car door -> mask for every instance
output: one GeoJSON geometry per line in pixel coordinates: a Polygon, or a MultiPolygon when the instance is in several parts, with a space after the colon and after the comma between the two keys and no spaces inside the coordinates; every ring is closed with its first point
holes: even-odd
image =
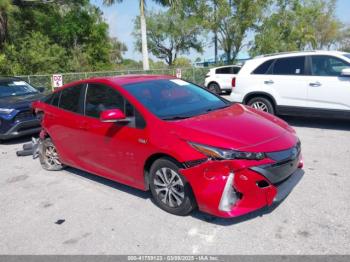
{"type": "Polygon", "coordinates": [[[139,171],[143,169],[144,161],[149,153],[147,142],[148,138],[145,120],[132,104],[130,104],[118,91],[111,87],[104,85],[93,83],[89,83],[86,89],[85,108],[85,116],[86,128],[81,141],[84,145],[80,157],[86,170],[105,177],[128,184],[141,187],[143,184],[143,173],[139,171]],[[99,118],[101,113],[108,109],[118,109],[122,110],[130,121],[126,122],[111,123],[101,122],[99,118]]]}
{"type": "Polygon", "coordinates": [[[82,139],[81,135],[82,129],[82,124],[84,119],[83,112],[83,100],[85,85],[83,84],[70,87],[64,89],[55,95],[52,105],[45,113],[45,124],[52,139],[55,144],[60,155],[61,160],[66,164],[77,167],[81,164],[77,157],[80,153],[82,145],[82,139]]]}
{"type": "Polygon", "coordinates": [[[343,110],[350,110],[350,77],[342,76],[341,73],[342,69],[350,68],[350,64],[342,59],[333,56],[321,55],[313,55],[309,57],[310,61],[310,74],[308,84],[308,104],[310,108],[343,110]]]}
{"type": "Polygon", "coordinates": [[[261,80],[262,90],[267,89],[268,93],[272,93],[272,94],[278,102],[278,106],[301,107],[305,106],[307,99],[307,77],[305,74],[306,56],[295,56],[293,57],[287,57],[279,58],[275,59],[270,69],[270,71],[265,74],[261,80]]]}

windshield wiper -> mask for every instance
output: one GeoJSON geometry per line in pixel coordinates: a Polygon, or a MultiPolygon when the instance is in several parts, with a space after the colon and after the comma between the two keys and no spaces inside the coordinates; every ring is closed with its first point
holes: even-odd
{"type": "Polygon", "coordinates": [[[226,108],[232,105],[233,104],[229,104],[221,107],[215,108],[210,108],[205,111],[208,112],[209,112],[218,110],[226,108]]]}
{"type": "Polygon", "coordinates": [[[162,120],[177,120],[186,119],[191,117],[193,116],[176,116],[172,117],[162,118],[162,120]]]}

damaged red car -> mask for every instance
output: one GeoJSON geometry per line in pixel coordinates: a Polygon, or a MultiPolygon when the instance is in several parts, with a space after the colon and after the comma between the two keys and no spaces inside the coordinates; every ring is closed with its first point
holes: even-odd
{"type": "Polygon", "coordinates": [[[294,130],[284,121],[276,117],[240,104],[234,104],[194,84],[168,76],[155,76],[136,75],[128,76],[90,79],[71,83],[59,89],[44,99],[33,104],[36,113],[42,115],[42,131],[40,135],[40,162],[44,169],[51,170],[59,170],[68,165],[145,191],[150,190],[156,204],[167,212],[178,215],[187,215],[197,207],[202,211],[221,217],[235,217],[254,211],[282,200],[288,195],[303,176],[301,149],[300,142],[294,130]]]}

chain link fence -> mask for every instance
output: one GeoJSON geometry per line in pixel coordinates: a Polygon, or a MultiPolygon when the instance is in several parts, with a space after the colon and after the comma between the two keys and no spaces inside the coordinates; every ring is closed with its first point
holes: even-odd
{"type": "MultiPolygon", "coordinates": [[[[176,69],[156,69],[152,70],[145,71],[141,70],[134,70],[112,71],[91,72],[69,73],[62,73],[63,79],[63,84],[66,84],[75,81],[95,77],[116,76],[120,75],[139,74],[147,74],[171,75],[176,76],[176,69]]],[[[199,85],[204,85],[205,76],[209,70],[208,68],[181,68],[182,79],[195,83],[199,85]]],[[[28,75],[24,76],[16,76],[26,81],[32,85],[36,87],[44,87],[50,90],[52,85],[51,81],[52,75],[28,75]]]]}

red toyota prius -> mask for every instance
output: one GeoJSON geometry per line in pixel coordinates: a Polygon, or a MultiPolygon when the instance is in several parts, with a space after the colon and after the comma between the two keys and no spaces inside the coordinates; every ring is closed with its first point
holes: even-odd
{"type": "Polygon", "coordinates": [[[40,163],[46,170],[59,170],[68,165],[142,190],[150,190],[156,204],[167,212],[178,215],[186,215],[197,207],[202,211],[221,217],[235,217],[251,212],[279,201],[286,197],[303,176],[301,150],[300,142],[293,129],[281,119],[266,113],[238,104],[234,104],[194,84],[168,76],[156,76],[135,75],[129,76],[90,79],[71,83],[59,89],[41,101],[35,102],[33,106],[38,114],[42,114],[42,125],[40,153],[40,163]]]}

